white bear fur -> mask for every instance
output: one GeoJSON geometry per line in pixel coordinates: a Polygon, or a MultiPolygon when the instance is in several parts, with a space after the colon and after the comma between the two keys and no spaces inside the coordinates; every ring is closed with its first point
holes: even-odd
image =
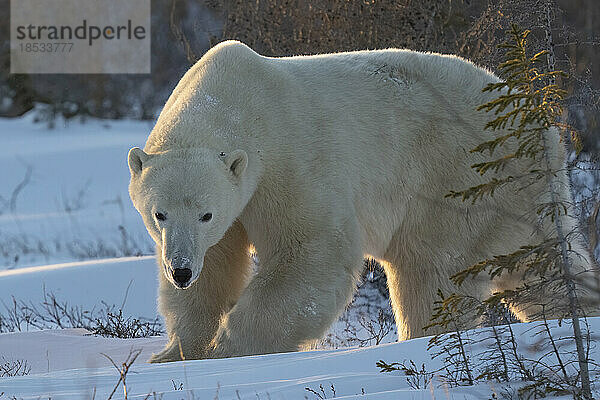
{"type": "MultiPolygon", "coordinates": [[[[533,205],[548,195],[545,183],[538,182],[516,194],[513,189],[500,189],[493,198],[472,204],[444,197],[448,192],[485,182],[468,166],[484,159],[468,151],[492,135],[483,126],[492,116],[475,108],[498,94],[483,94],[480,89],[499,78],[459,57],[395,49],[281,58],[262,57],[240,42],[228,41],[214,47],[186,73],[168,100],[141,154],[129,154],[132,166],[131,196],[157,243],[158,264],[164,264],[162,237],[152,218],[152,202],[167,198],[179,230],[196,217],[184,213],[195,199],[200,210],[215,208],[215,232],[190,231],[198,280],[187,290],[176,289],[160,271],[159,309],[165,320],[170,343],[150,361],[161,362],[189,358],[218,357],[292,351],[321,338],[351,299],[366,254],[384,263],[400,340],[424,335],[438,288],[448,293],[458,290],[447,278],[465,267],[493,255],[510,253],[523,245],[536,243],[551,232],[551,227],[538,224],[533,205]],[[225,176],[228,166],[221,158],[239,149],[248,156],[240,177],[225,176]],[[249,281],[249,244],[255,247],[261,264],[258,273],[249,281]],[[195,197],[184,205],[179,203],[184,197],[195,197]]],[[[475,295],[486,295],[493,289],[488,278],[466,281],[459,290],[475,295]]],[[[564,162],[564,146],[556,139],[551,144],[552,165],[558,169],[564,162]]],[[[586,249],[576,244],[581,257],[573,260],[578,273],[591,266],[586,249]]],[[[571,201],[566,174],[558,175],[561,199],[571,201]]],[[[499,280],[497,288],[509,288],[520,280],[516,278],[499,280]]],[[[576,226],[573,220],[564,220],[568,227],[576,226]]],[[[520,315],[526,318],[529,311],[523,308],[520,315]]]]}

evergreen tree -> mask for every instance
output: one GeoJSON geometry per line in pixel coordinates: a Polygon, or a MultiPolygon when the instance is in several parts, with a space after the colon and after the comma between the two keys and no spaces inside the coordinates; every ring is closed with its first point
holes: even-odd
{"type": "Polygon", "coordinates": [[[558,171],[552,168],[549,152],[550,135],[559,135],[566,132],[577,152],[581,147],[577,133],[559,120],[562,113],[561,101],[567,93],[555,82],[566,73],[548,68],[544,69],[543,65],[548,56],[548,50],[539,52],[531,57],[527,56],[527,39],[530,32],[513,25],[509,40],[499,46],[506,51],[505,60],[499,67],[506,80],[485,86],[484,92],[499,92],[499,96],[478,108],[495,114],[495,118],[487,123],[486,129],[500,132],[495,137],[475,147],[471,152],[490,155],[490,160],[472,165],[473,169],[481,175],[493,175],[487,182],[459,191],[452,191],[446,196],[476,202],[487,196],[493,196],[497,189],[510,185],[522,185],[525,180],[546,180],[548,187],[548,198],[536,206],[538,216],[550,220],[555,234],[538,244],[525,246],[510,254],[499,255],[471,266],[451,278],[457,285],[482,273],[487,273],[491,278],[518,271],[527,279],[515,290],[495,293],[483,302],[491,306],[496,306],[501,303],[518,304],[525,299],[529,301],[541,292],[563,291],[568,302],[565,308],[572,325],[577,352],[580,389],[573,395],[587,399],[592,399],[587,355],[580,323],[581,309],[577,296],[577,281],[572,272],[569,243],[573,232],[567,232],[562,220],[570,206],[561,200],[557,179],[558,171]],[[518,175],[501,175],[507,166],[520,160],[519,166],[525,165],[529,166],[518,175]],[[499,149],[506,150],[504,154],[498,155],[499,149]]]}

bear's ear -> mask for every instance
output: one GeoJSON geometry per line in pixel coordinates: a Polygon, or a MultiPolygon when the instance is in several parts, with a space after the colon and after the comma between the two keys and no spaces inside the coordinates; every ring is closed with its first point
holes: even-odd
{"type": "Polygon", "coordinates": [[[242,174],[246,168],[248,163],[248,157],[246,152],[240,149],[233,151],[226,156],[223,161],[231,173],[237,178],[241,177],[242,174]]]}
{"type": "Polygon", "coordinates": [[[132,176],[136,176],[141,172],[143,167],[143,163],[147,161],[149,157],[143,150],[138,147],[134,147],[129,151],[128,158],[128,163],[130,170],[132,176]]]}

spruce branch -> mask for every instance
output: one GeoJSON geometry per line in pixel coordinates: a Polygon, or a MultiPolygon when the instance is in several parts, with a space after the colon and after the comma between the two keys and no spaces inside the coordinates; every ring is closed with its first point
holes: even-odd
{"type": "MultiPolygon", "coordinates": [[[[504,61],[498,66],[506,80],[488,84],[482,92],[499,94],[477,108],[493,115],[493,119],[487,122],[484,129],[499,133],[492,138],[471,149],[471,153],[477,153],[495,158],[474,164],[470,167],[481,176],[492,175],[486,182],[458,191],[451,191],[445,196],[475,203],[487,196],[493,196],[496,190],[523,180],[546,182],[548,199],[534,206],[539,219],[550,221],[554,231],[541,243],[524,246],[509,254],[497,255],[470,266],[450,278],[458,285],[483,273],[493,279],[518,272],[526,281],[514,289],[496,292],[482,302],[486,307],[498,307],[504,304],[536,304],[542,307],[542,318],[546,321],[546,306],[535,300],[542,293],[561,293],[567,300],[566,310],[558,308],[561,313],[568,311],[577,350],[578,375],[575,381],[582,384],[578,389],[568,374],[555,340],[549,339],[559,364],[558,371],[562,382],[557,381],[556,369],[541,360],[534,361],[532,365],[544,371],[541,375],[534,369],[528,370],[514,347],[512,355],[524,377],[530,382],[519,392],[537,395],[564,394],[566,389],[585,399],[591,399],[589,371],[579,316],[581,305],[577,297],[576,285],[582,285],[572,274],[570,232],[565,232],[564,218],[568,213],[568,206],[560,194],[560,172],[552,168],[550,149],[555,139],[551,135],[559,135],[560,142],[568,137],[578,155],[582,147],[576,131],[567,124],[560,122],[563,101],[567,94],[556,81],[568,75],[555,69],[550,13],[551,1],[547,1],[547,48],[530,57],[527,53],[529,31],[513,25],[509,33],[509,39],[499,47],[505,51],[504,61]],[[516,174],[509,167],[523,160],[527,163],[515,166],[524,174],[516,174]],[[497,176],[507,170],[513,175],[497,176]],[[505,149],[505,154],[495,154],[505,149]]],[[[437,303],[432,319],[432,326],[449,326],[451,317],[464,305],[464,299],[452,295],[437,303]]],[[[545,333],[550,334],[547,322],[545,322],[545,333]]],[[[485,376],[493,376],[492,372],[484,371],[485,376]]]]}
{"type": "Polygon", "coordinates": [[[493,178],[488,182],[478,185],[462,191],[451,191],[444,196],[447,198],[461,198],[462,202],[470,199],[473,204],[487,195],[492,196],[496,190],[514,181],[514,177],[509,176],[501,179],[493,178]]]}
{"type": "MultiPolygon", "coordinates": [[[[568,253],[568,249],[569,245],[565,236],[561,218],[558,214],[558,209],[555,207],[555,215],[554,222],[561,252],[562,268],[564,272],[570,311],[571,320],[575,338],[575,342],[577,350],[581,388],[581,393],[584,399],[592,399],[588,360],[584,346],[583,341],[579,318],[579,308],[574,281],[570,278],[572,265],[568,253]]],[[[547,59],[549,72],[555,72],[554,53],[551,25],[551,1],[546,1],[546,17],[547,17],[545,30],[548,48],[547,59]]],[[[548,182],[550,186],[551,196],[551,202],[558,203],[558,193],[555,180],[549,177],[548,182]]],[[[550,168],[548,156],[548,148],[547,139],[544,135],[544,143],[546,166],[550,168]]],[[[558,120],[559,114],[551,114],[547,115],[554,120],[558,120]]],[[[555,83],[555,79],[553,76],[550,81],[552,87],[555,83]]],[[[561,110],[559,106],[558,111],[561,110]]]]}
{"type": "Polygon", "coordinates": [[[491,280],[504,274],[510,274],[523,269],[524,275],[535,272],[542,273],[546,273],[551,270],[555,266],[558,255],[557,247],[559,243],[554,239],[550,239],[536,245],[527,245],[512,253],[503,255],[497,255],[491,258],[470,266],[463,270],[453,275],[450,279],[456,284],[460,285],[468,278],[473,278],[484,272],[488,274],[491,280]]]}

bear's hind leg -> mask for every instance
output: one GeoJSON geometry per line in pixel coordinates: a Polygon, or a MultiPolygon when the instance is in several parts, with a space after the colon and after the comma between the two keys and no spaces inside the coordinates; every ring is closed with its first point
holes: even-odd
{"type": "MultiPolygon", "coordinates": [[[[429,249],[418,249],[396,238],[401,236],[396,234],[386,252],[382,261],[388,285],[391,303],[393,308],[398,332],[398,339],[403,340],[441,333],[443,329],[436,327],[427,330],[423,328],[428,325],[433,312],[434,302],[439,299],[437,289],[441,289],[445,296],[455,292],[472,294],[478,296],[488,289],[485,283],[465,282],[460,288],[453,284],[450,279],[452,272],[460,269],[448,264],[449,260],[429,249]]],[[[473,315],[466,329],[474,327],[478,324],[479,320],[473,315]]]]}
{"type": "MultiPolygon", "coordinates": [[[[509,308],[523,322],[545,319],[558,319],[563,318],[570,313],[569,304],[569,298],[567,294],[565,281],[558,275],[528,294],[522,296],[518,304],[510,304],[509,308]]],[[[572,240],[569,251],[571,263],[570,268],[576,293],[576,300],[586,316],[600,316],[600,274],[591,255],[579,240],[572,240]]],[[[527,283],[531,285],[527,280],[520,271],[512,274],[505,274],[495,278],[493,282],[495,291],[515,290],[527,283]]]]}

